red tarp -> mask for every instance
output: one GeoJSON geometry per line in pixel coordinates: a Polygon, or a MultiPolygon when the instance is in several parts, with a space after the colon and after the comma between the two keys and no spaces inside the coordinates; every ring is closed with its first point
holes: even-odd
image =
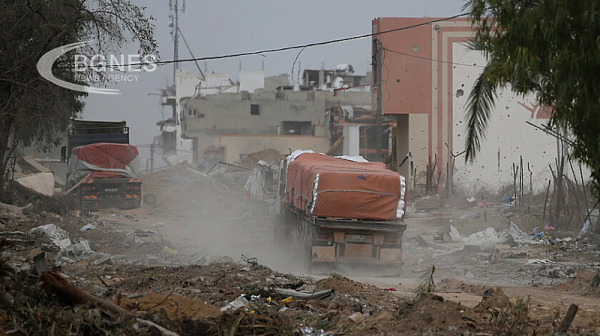
{"type": "MultiPolygon", "coordinates": [[[[78,160],[84,161],[101,168],[116,169],[125,169],[130,162],[138,156],[138,151],[136,146],[125,144],[103,143],[92,144],[73,148],[72,154],[76,156],[78,160]]],[[[124,176],[117,172],[105,171],[95,171],[90,174],[89,178],[120,178],[124,176]]]]}
{"type": "Polygon", "coordinates": [[[319,174],[317,193],[317,200],[312,211],[312,216],[383,220],[395,220],[401,192],[401,176],[397,173],[386,169],[384,163],[375,163],[355,162],[313,153],[306,153],[300,155],[289,164],[287,171],[287,186],[286,201],[289,203],[293,202],[293,206],[310,215],[313,199],[313,192],[315,177],[319,174]]]}

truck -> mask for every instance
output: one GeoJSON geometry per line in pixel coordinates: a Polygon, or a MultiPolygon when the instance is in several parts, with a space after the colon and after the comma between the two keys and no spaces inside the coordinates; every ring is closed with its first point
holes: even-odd
{"type": "Polygon", "coordinates": [[[141,207],[142,197],[142,181],[139,175],[139,154],[137,147],[129,144],[129,129],[124,121],[119,122],[103,121],[92,121],[77,119],[73,119],[69,130],[68,145],[63,151],[70,154],[67,160],[67,188],[81,211],[95,210],[105,208],[112,208],[129,209],[141,207]]]}
{"type": "Polygon", "coordinates": [[[368,162],[362,158],[336,157],[304,151],[296,151],[281,163],[279,178],[279,213],[280,219],[275,225],[275,240],[298,254],[310,272],[322,272],[363,273],[387,276],[399,276],[402,266],[402,235],[406,228],[404,221],[406,206],[406,182],[403,176],[386,168],[384,163],[376,162],[368,162]]]}

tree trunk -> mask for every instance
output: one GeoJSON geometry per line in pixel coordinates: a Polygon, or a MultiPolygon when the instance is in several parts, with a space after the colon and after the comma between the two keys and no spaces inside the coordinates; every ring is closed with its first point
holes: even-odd
{"type": "Polygon", "coordinates": [[[0,136],[1,140],[0,143],[0,193],[4,191],[9,171],[8,170],[8,164],[13,153],[14,153],[16,144],[12,141],[12,133],[13,119],[10,115],[2,118],[0,122],[0,127],[1,131],[0,136]]]}

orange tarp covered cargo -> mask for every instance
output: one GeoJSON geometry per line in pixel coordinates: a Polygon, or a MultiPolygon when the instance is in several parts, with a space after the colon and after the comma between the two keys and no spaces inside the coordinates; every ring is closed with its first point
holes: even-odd
{"type": "MultiPolygon", "coordinates": [[[[74,167],[69,170],[85,170],[85,173],[90,172],[89,178],[119,178],[124,177],[123,173],[114,170],[124,170],[130,165],[132,161],[138,157],[138,150],[136,146],[127,144],[105,143],[95,143],[87,145],[73,148],[71,162],[74,167]],[[90,165],[76,165],[80,160],[90,165]],[[93,167],[100,168],[94,171],[93,167]]],[[[83,172],[78,175],[85,175],[83,172]]]]}
{"type": "Polygon", "coordinates": [[[314,153],[304,153],[288,164],[286,201],[298,209],[311,216],[381,220],[394,220],[398,218],[399,204],[403,215],[405,179],[397,173],[386,169],[384,163],[356,162],[314,153]]]}

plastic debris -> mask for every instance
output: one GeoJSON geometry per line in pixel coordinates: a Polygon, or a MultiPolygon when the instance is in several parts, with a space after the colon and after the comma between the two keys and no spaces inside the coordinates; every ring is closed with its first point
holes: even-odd
{"type": "Polygon", "coordinates": [[[530,259],[532,260],[528,260],[527,265],[538,264],[550,264],[554,263],[554,262],[548,259],[530,259]]]}
{"type": "MultiPolygon", "coordinates": [[[[299,291],[287,289],[276,289],[275,292],[282,296],[288,297],[288,299],[307,300],[316,299],[324,297],[330,295],[334,290],[326,290],[315,292],[311,292],[299,291]]],[[[287,301],[282,301],[285,302],[287,301]]]]}
{"type": "Polygon", "coordinates": [[[281,300],[281,302],[283,302],[288,303],[293,301],[292,297],[290,296],[286,298],[281,300]]]}
{"type": "Polygon", "coordinates": [[[365,318],[365,317],[362,313],[358,312],[356,312],[349,316],[349,317],[353,322],[358,323],[362,322],[365,318]]]}
{"type": "Polygon", "coordinates": [[[329,336],[330,334],[326,332],[322,329],[313,329],[315,328],[305,326],[300,328],[300,332],[302,336],[329,336]]]}
{"type": "Polygon", "coordinates": [[[509,226],[508,230],[504,231],[500,233],[500,242],[503,243],[532,243],[533,239],[526,233],[521,230],[517,225],[511,222],[510,226],[509,226]]]}
{"type": "Polygon", "coordinates": [[[587,220],[584,225],[578,236],[578,239],[580,239],[583,235],[589,231],[590,227],[591,224],[589,220],[587,220]]]}
{"type": "Polygon", "coordinates": [[[71,244],[68,233],[54,224],[48,224],[46,225],[40,226],[30,230],[30,234],[42,234],[51,240],[56,245],[60,247],[61,249],[70,246],[71,244]]]}
{"type": "Polygon", "coordinates": [[[88,224],[84,226],[79,230],[82,231],[86,231],[96,229],[96,227],[95,226],[91,224],[88,224]]]}
{"type": "Polygon", "coordinates": [[[487,229],[480,231],[474,233],[469,236],[462,239],[465,245],[473,245],[478,246],[482,250],[489,250],[495,248],[496,244],[500,242],[497,233],[493,228],[489,227],[487,229]]]}
{"type": "Polygon", "coordinates": [[[168,254],[172,255],[173,254],[177,254],[178,251],[174,249],[169,248],[168,246],[164,246],[163,250],[168,254]]]}
{"type": "Polygon", "coordinates": [[[236,310],[240,308],[249,308],[249,302],[246,298],[244,293],[237,298],[225,306],[221,308],[222,313],[223,312],[231,310],[236,310]]]}

